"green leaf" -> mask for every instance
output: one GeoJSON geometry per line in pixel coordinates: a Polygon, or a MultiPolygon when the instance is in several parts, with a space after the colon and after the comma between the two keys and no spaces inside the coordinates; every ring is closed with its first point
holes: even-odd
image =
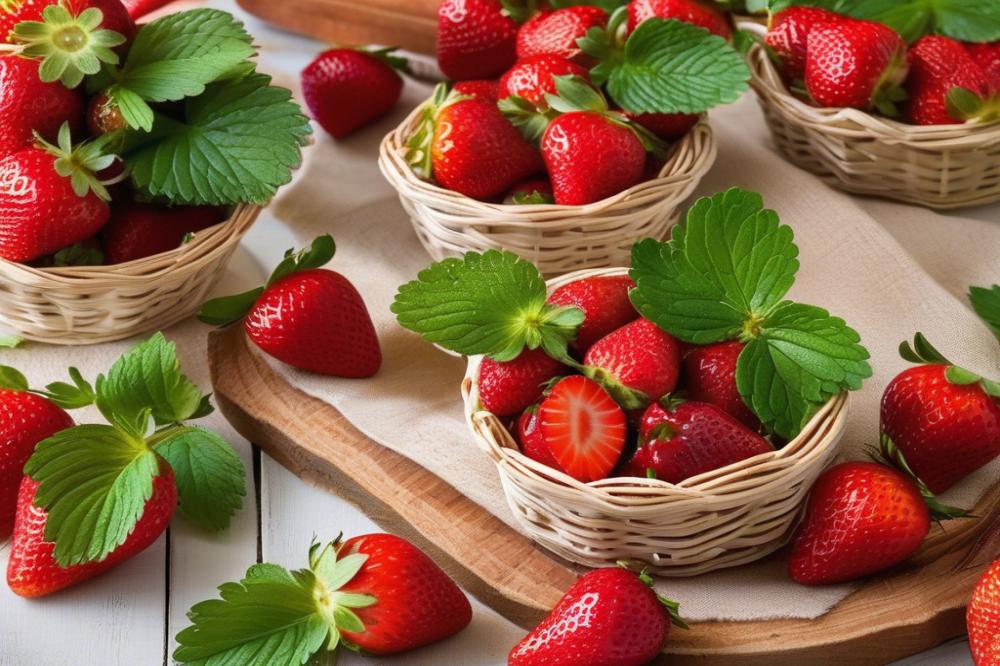
{"type": "Polygon", "coordinates": [[[143,195],[165,199],[173,204],[226,205],[241,203],[264,204],[273,197],[278,188],[291,180],[291,171],[301,163],[301,148],[311,130],[309,123],[287,89],[271,86],[269,77],[256,73],[241,80],[209,84],[202,95],[187,99],[179,120],[159,114],[155,118],[151,137],[134,137],[135,130],[126,133],[127,148],[121,156],[132,175],[133,182],[143,195]]]}
{"type": "Polygon", "coordinates": [[[535,266],[511,253],[490,250],[482,254],[471,252],[460,258],[450,258],[433,264],[419,274],[418,279],[400,287],[391,309],[403,327],[421,334],[426,340],[464,355],[487,354],[500,361],[513,360],[526,347],[533,349],[541,347],[554,358],[567,357],[566,348],[583,320],[583,312],[577,308],[546,305],[546,284],[535,266]]]}
{"type": "Polygon", "coordinates": [[[969,290],[969,298],[974,310],[996,336],[1000,339],[1000,285],[994,285],[990,288],[972,286],[969,290]]]}
{"type": "Polygon", "coordinates": [[[125,541],[142,515],[153,490],[153,480],[159,473],[159,460],[142,439],[133,437],[113,427],[104,425],[82,425],[62,431],[39,443],[25,467],[25,473],[40,484],[33,502],[48,513],[44,533],[45,540],[55,542],[54,557],[61,567],[102,560],[125,541]]]}
{"type": "Polygon", "coordinates": [[[151,106],[138,94],[126,88],[114,87],[108,89],[107,93],[110,100],[119,110],[126,124],[130,127],[148,132],[152,131],[155,115],[151,106]]]}
{"type": "Polygon", "coordinates": [[[631,276],[638,287],[632,292],[633,303],[643,316],[682,340],[700,345],[735,338],[766,315],[767,311],[780,301],[792,285],[799,265],[791,228],[780,224],[776,212],[764,209],[761,197],[757,194],[734,188],[709,198],[702,198],[689,210],[684,225],[675,227],[670,242],[663,243],[650,239],[641,241],[633,247],[631,276]]]}
{"type": "Polygon", "coordinates": [[[243,293],[209,300],[203,306],[197,317],[201,322],[215,326],[225,326],[240,320],[244,317],[264,291],[262,286],[243,293]]]}
{"type": "Polygon", "coordinates": [[[15,391],[27,391],[29,388],[29,383],[27,379],[21,372],[14,368],[7,366],[0,366],[0,388],[15,391]]]}
{"type": "Polygon", "coordinates": [[[0,348],[9,349],[13,349],[19,347],[24,341],[24,339],[18,336],[12,335],[0,335],[0,348]]]}
{"type": "Polygon", "coordinates": [[[242,507],[242,499],[246,495],[245,478],[245,469],[240,459],[230,445],[216,433],[201,428],[185,427],[175,431],[167,438],[155,446],[155,451],[169,463],[174,472],[179,496],[179,509],[186,518],[208,530],[217,531],[227,528],[233,515],[242,507]]]}
{"type": "Polygon", "coordinates": [[[610,71],[600,73],[602,78],[607,76],[607,89],[611,97],[625,110],[634,113],[701,113],[717,105],[734,102],[747,90],[750,73],[745,61],[724,39],[696,26],[676,20],[649,19],[638,26],[627,40],[621,62],[614,63],[610,71]]]}
{"type": "Polygon", "coordinates": [[[92,405],[96,400],[96,394],[91,384],[85,380],[77,368],[71,367],[69,372],[72,384],[65,382],[53,382],[47,386],[45,396],[64,409],[78,409],[92,405]]]}
{"type": "Polygon", "coordinates": [[[842,320],[817,307],[784,301],[776,307],[762,324],[760,334],[748,342],[737,363],[736,382],[741,396],[766,426],[783,438],[792,439],[820,406],[842,390],[857,390],[864,379],[872,375],[867,349],[860,345],[860,336],[842,320]]]}

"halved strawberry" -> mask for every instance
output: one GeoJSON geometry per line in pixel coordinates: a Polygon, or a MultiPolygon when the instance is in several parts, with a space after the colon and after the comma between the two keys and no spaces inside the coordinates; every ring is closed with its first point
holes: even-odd
{"type": "Polygon", "coordinates": [[[618,462],[624,448],[627,432],[624,412],[605,390],[593,380],[577,375],[560,380],[541,404],[539,414],[541,432],[553,456],[566,473],[584,483],[607,478],[618,462]]]}

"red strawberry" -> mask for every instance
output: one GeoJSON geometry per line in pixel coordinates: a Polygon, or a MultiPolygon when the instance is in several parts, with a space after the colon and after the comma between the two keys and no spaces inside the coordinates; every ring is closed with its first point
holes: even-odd
{"type": "Polygon", "coordinates": [[[612,332],[591,346],[585,356],[585,364],[604,379],[645,395],[642,405],[657,401],[677,387],[681,360],[679,344],[677,340],[648,320],[638,319],[612,332]]]}
{"type": "Polygon", "coordinates": [[[523,454],[553,469],[563,471],[553,455],[542,433],[538,416],[539,410],[539,405],[533,405],[522,413],[517,422],[517,434],[523,454]]]}
{"type": "Polygon", "coordinates": [[[39,78],[37,62],[17,56],[0,56],[0,115],[4,116],[0,127],[0,160],[32,144],[34,140],[33,132],[37,132],[48,141],[54,141],[62,123],[69,123],[72,130],[76,131],[82,127],[83,111],[83,100],[77,91],[69,90],[59,82],[43,83],[39,78]]]}
{"type": "Polygon", "coordinates": [[[15,25],[23,21],[42,21],[42,14],[45,7],[61,2],[75,16],[92,7],[102,11],[102,21],[99,27],[119,33],[129,40],[134,37],[137,27],[127,8],[120,0],[6,0],[0,11],[0,41],[11,41],[10,34],[15,25]]]}
{"type": "Polygon", "coordinates": [[[730,341],[707,346],[693,348],[684,356],[684,371],[686,394],[690,399],[715,405],[755,432],[760,432],[761,423],[740,396],[735,380],[737,361],[745,345],[738,341],[730,341]]]}
{"type": "Polygon", "coordinates": [[[606,26],[609,14],[597,7],[581,5],[540,13],[525,23],[519,30],[517,36],[517,57],[523,59],[545,54],[554,55],[570,59],[586,60],[577,43],[591,28],[606,26]]]}
{"type": "Polygon", "coordinates": [[[73,420],[64,410],[45,398],[28,392],[0,389],[0,540],[6,539],[13,527],[19,486],[21,482],[24,465],[33,452],[36,444],[60,431],[73,426],[73,420]]]}
{"type": "Polygon", "coordinates": [[[672,623],[685,626],[677,615],[677,604],[660,597],[651,588],[652,582],[649,576],[636,574],[620,567],[594,570],[581,577],[566,593],[547,617],[512,650],[508,658],[508,666],[638,666],[649,663],[659,655],[667,641],[672,623]]]}
{"type": "Polygon", "coordinates": [[[989,567],[975,587],[966,615],[970,644],[975,666],[1000,666],[1000,559],[989,567]]]}
{"type": "Polygon", "coordinates": [[[675,19],[704,28],[715,34],[728,39],[732,34],[732,28],[724,13],[712,6],[693,0],[633,0],[628,7],[629,16],[628,27],[629,31],[633,30],[640,24],[650,18],[675,19]]]}
{"type": "Polygon", "coordinates": [[[100,574],[141,552],[154,543],[168,526],[177,504],[177,491],[173,471],[161,462],[160,475],[154,478],[152,495],[145,505],[143,513],[125,542],[101,561],[74,565],[64,568],[59,566],[53,556],[55,544],[44,540],[44,532],[47,512],[32,503],[39,484],[29,477],[23,479],[17,501],[17,515],[7,571],[7,582],[13,592],[24,597],[36,597],[50,594],[100,574]]]}
{"type": "Polygon", "coordinates": [[[881,464],[866,462],[848,462],[836,466],[825,472],[813,486],[804,517],[793,539],[788,565],[789,576],[796,582],[807,585],[831,584],[847,582],[884,570],[906,560],[920,545],[930,530],[930,512],[915,482],[899,471],[881,464]]]}
{"type": "Polygon", "coordinates": [[[481,403],[484,409],[500,417],[508,417],[519,413],[539,401],[542,395],[543,385],[567,370],[564,366],[540,349],[532,350],[525,349],[518,357],[510,361],[495,361],[487,357],[483,359],[479,372],[478,385],[481,403]]]}
{"type": "Polygon", "coordinates": [[[626,467],[624,475],[640,477],[652,476],[669,483],[679,483],[684,480],[764,453],[773,452],[774,448],[767,440],[747,428],[715,405],[691,401],[670,401],[668,397],[666,406],[656,403],[651,404],[644,413],[640,425],[640,445],[626,467]]]}
{"type": "Polygon", "coordinates": [[[107,197],[107,193],[93,173],[109,165],[114,157],[101,155],[101,142],[82,145],[74,150],[70,144],[69,127],[65,123],[59,133],[59,148],[45,143],[25,148],[0,161],[0,256],[11,261],[27,262],[55,252],[95,235],[108,220],[111,212],[103,197],[107,197]],[[57,173],[58,168],[75,173],[74,179],[57,173]]]}
{"type": "Polygon", "coordinates": [[[313,116],[326,132],[335,138],[342,138],[370,124],[390,111],[399,100],[403,86],[403,80],[396,70],[407,67],[407,60],[391,55],[392,49],[371,52],[347,48],[327,50],[316,57],[301,73],[301,82],[304,99],[313,116]]]}
{"type": "Polygon", "coordinates": [[[540,405],[538,417],[541,434],[561,469],[579,481],[588,482],[607,478],[617,463],[625,446],[626,432],[625,414],[615,401],[599,384],[583,376],[573,375],[557,382],[540,405]]]}
{"type": "Polygon", "coordinates": [[[510,205],[526,205],[549,204],[554,203],[551,184],[548,180],[537,178],[523,181],[517,184],[505,195],[503,203],[510,205]]]}
{"type": "Polygon", "coordinates": [[[993,42],[991,43],[971,43],[965,45],[969,54],[973,59],[987,75],[990,81],[991,87],[995,90],[1000,90],[1000,42],[993,42]]]}
{"type": "Polygon", "coordinates": [[[583,354],[596,342],[610,333],[639,318],[629,298],[629,291],[636,286],[628,275],[591,277],[576,280],[555,290],[547,300],[551,304],[576,306],[583,310],[585,319],[578,332],[572,347],[583,354]]]}
{"type": "Polygon", "coordinates": [[[454,85],[453,90],[460,95],[467,96],[490,102],[495,102],[500,100],[499,83],[497,80],[471,80],[469,81],[460,81],[454,85]]]}
{"type": "Polygon", "coordinates": [[[700,118],[697,114],[670,114],[658,113],[630,114],[626,113],[627,117],[649,130],[657,136],[666,141],[674,141],[683,137],[699,122],[700,118]]]}
{"type": "Polygon", "coordinates": [[[136,20],[143,17],[172,2],[174,0],[123,0],[123,3],[131,17],[136,20]]]}
{"type": "Polygon", "coordinates": [[[906,117],[912,123],[926,125],[963,123],[984,113],[993,112],[986,105],[994,94],[988,76],[975,61],[961,42],[943,36],[925,36],[912,46],[908,54],[910,72],[907,82],[908,97],[905,110],[906,117]],[[955,88],[966,90],[974,103],[970,109],[959,109],[949,103],[949,96],[955,88]]]}
{"type": "Polygon", "coordinates": [[[903,99],[899,87],[906,74],[906,44],[896,32],[884,24],[867,21],[845,19],[836,23],[815,26],[808,34],[805,73],[806,88],[815,103],[824,107],[851,107],[861,109],[877,108],[886,115],[893,115],[893,103],[903,99]]]}
{"type": "Polygon", "coordinates": [[[443,0],[438,11],[437,58],[441,71],[453,81],[496,78],[514,64],[516,57],[517,22],[506,14],[500,0],[443,0]]]}
{"type": "Polygon", "coordinates": [[[118,264],[170,251],[181,246],[187,234],[200,231],[223,221],[227,217],[224,209],[213,207],[196,207],[190,206],[168,207],[150,204],[128,202],[113,206],[110,220],[103,232],[103,247],[106,264],[118,264]]]}
{"type": "Polygon", "coordinates": [[[788,82],[800,79],[804,76],[807,53],[808,36],[813,28],[837,22],[844,18],[840,15],[820,8],[800,6],[792,6],[775,13],[770,20],[769,29],[764,39],[765,43],[780,60],[783,72],[788,82]]]}
{"type": "Polygon", "coordinates": [[[354,632],[341,630],[341,635],[366,653],[377,655],[395,654],[433,643],[459,632],[470,623],[472,612],[471,605],[461,590],[426,554],[404,539],[390,534],[370,534],[349,539],[337,551],[338,560],[354,554],[366,555],[367,559],[353,578],[339,589],[341,593],[370,595],[377,599],[373,605],[352,609],[365,626],[364,631],[354,632]]]}
{"type": "Polygon", "coordinates": [[[525,58],[519,61],[501,77],[499,84],[499,98],[503,99],[516,95],[530,102],[541,110],[549,107],[545,98],[545,94],[557,94],[555,76],[575,75],[585,79],[588,77],[588,71],[583,67],[559,55],[542,54],[525,58]]]}

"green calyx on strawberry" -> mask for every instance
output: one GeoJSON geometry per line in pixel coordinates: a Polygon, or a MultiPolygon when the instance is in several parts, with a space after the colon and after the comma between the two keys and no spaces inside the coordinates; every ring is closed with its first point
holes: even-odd
{"type": "Polygon", "coordinates": [[[936,496],[916,474],[907,462],[905,456],[888,435],[883,432],[880,438],[880,449],[873,459],[877,462],[892,466],[900,470],[915,483],[930,512],[931,518],[938,521],[960,518],[968,518],[975,517],[967,511],[963,509],[946,505],[940,502],[936,496]]]}
{"type": "Polygon", "coordinates": [[[57,145],[48,144],[40,135],[35,135],[37,146],[55,158],[53,165],[58,175],[69,179],[74,193],[79,197],[85,197],[91,192],[104,201],[110,201],[111,197],[102,181],[98,178],[97,174],[112,165],[116,159],[116,155],[106,152],[110,143],[117,138],[113,135],[105,135],[74,147],[72,144],[71,131],[68,123],[64,123],[59,130],[57,145]]]}
{"type": "Polygon", "coordinates": [[[997,400],[1000,400],[1000,383],[985,378],[975,373],[955,365],[951,362],[930,343],[922,333],[916,333],[912,345],[905,341],[900,344],[899,353],[906,360],[918,365],[925,364],[931,364],[948,366],[945,375],[948,381],[952,384],[962,386],[978,384],[986,394],[997,400]]]}
{"type": "Polygon", "coordinates": [[[407,142],[406,161],[412,168],[417,176],[423,179],[433,178],[432,145],[439,114],[449,106],[472,97],[459,94],[451,90],[447,84],[441,83],[435,87],[429,102],[425,107],[417,129],[407,142]]]}
{"type": "Polygon", "coordinates": [[[117,65],[120,59],[113,49],[125,43],[126,37],[116,32],[101,28],[103,13],[95,7],[90,7],[75,15],[62,3],[46,6],[42,13],[42,21],[23,21],[15,26],[13,33],[16,42],[23,46],[19,53],[24,57],[40,59],[39,75],[43,82],[59,81],[68,88],[76,88],[86,75],[94,75],[101,71],[103,64],[117,65]]]}
{"type": "Polygon", "coordinates": [[[74,367],[69,368],[69,373],[72,383],[62,382],[54,382],[47,385],[44,390],[32,389],[24,375],[14,368],[6,366],[0,366],[0,389],[29,393],[46,399],[64,409],[76,409],[95,404],[96,394],[92,385],[84,379],[80,371],[74,367]]]}
{"type": "Polygon", "coordinates": [[[951,87],[946,94],[946,105],[949,115],[967,122],[972,121],[983,123],[991,122],[1000,118],[1000,90],[991,96],[985,97],[979,93],[964,87],[951,87]]]}
{"type": "Polygon", "coordinates": [[[537,0],[501,0],[502,13],[511,18],[519,24],[523,24],[538,13],[541,3],[537,0]]]}

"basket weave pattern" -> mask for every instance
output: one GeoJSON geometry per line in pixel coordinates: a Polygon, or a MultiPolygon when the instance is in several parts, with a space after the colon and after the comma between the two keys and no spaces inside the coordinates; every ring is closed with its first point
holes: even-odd
{"type": "Polygon", "coordinates": [[[938,209],[950,209],[986,204],[1000,200],[1000,123],[936,126],[916,126],[874,116],[855,109],[816,108],[790,95],[777,69],[762,47],[755,45],[749,54],[753,87],[777,146],[791,162],[818,175],[830,184],[850,192],[875,195],[938,209]]]}
{"type": "Polygon", "coordinates": [[[196,233],[191,241],[180,248],[150,257],[116,265],[50,268],[39,269],[0,259],[0,324],[26,339],[54,344],[90,344],[113,341],[164,328],[193,314],[198,310],[222,275],[229,260],[242,238],[254,223],[261,210],[259,206],[239,205],[226,222],[196,233]]]}
{"type": "MultiPolygon", "coordinates": [[[[794,440],[784,448],[691,478],[675,486],[655,479],[613,478],[585,484],[525,456],[499,419],[480,407],[476,383],[482,356],[470,358],[463,388],[466,418],[477,442],[496,463],[508,503],[520,524],[535,541],[566,560],[593,567],[609,566],[620,560],[632,561],[657,574],[676,577],[691,576],[755,561],[782,547],[790,537],[812,483],[833,460],[847,420],[847,393],[838,395],[824,405],[794,440]]],[[[624,274],[626,269],[577,272],[549,282],[550,290],[585,276],[624,274]]]]}
{"type": "Polygon", "coordinates": [[[543,275],[557,275],[578,269],[616,266],[627,263],[634,240],[645,237],[663,238],[680,216],[679,207],[692,192],[715,160],[716,148],[712,131],[704,117],[686,136],[671,147],[665,164],[658,177],[601,201],[584,206],[528,205],[513,206],[481,202],[420,179],[406,162],[406,144],[418,126],[425,107],[421,106],[382,141],[379,164],[386,178],[396,190],[421,242],[434,260],[475,251],[498,249],[508,250],[535,264],[543,275]]]}

